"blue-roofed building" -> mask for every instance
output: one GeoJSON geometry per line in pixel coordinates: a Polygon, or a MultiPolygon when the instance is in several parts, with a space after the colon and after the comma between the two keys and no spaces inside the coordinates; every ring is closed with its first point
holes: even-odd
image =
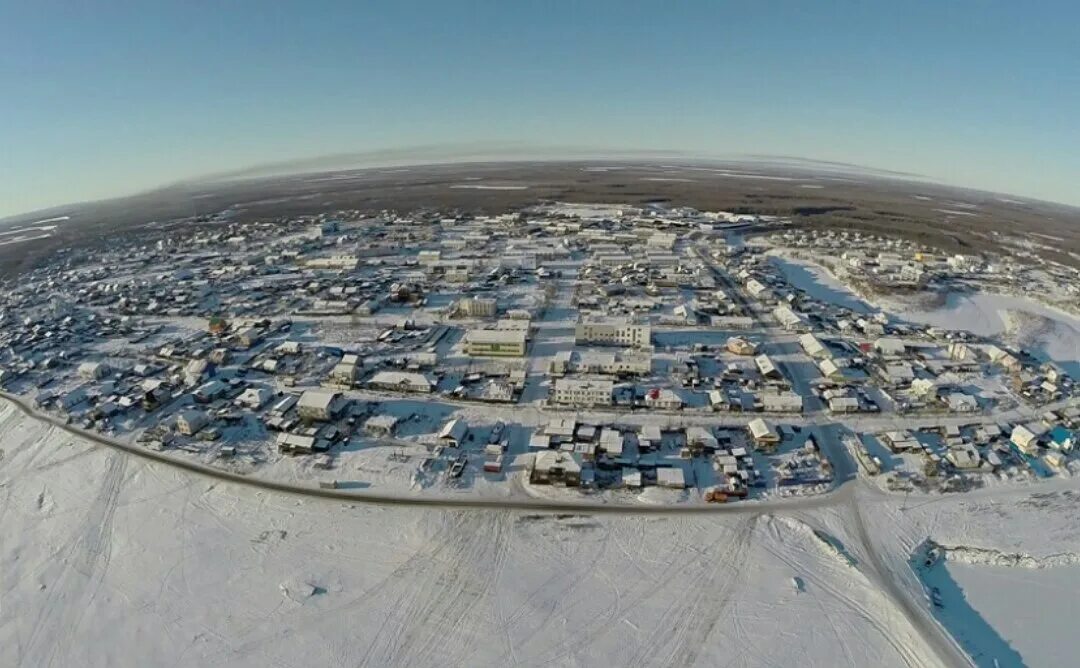
{"type": "Polygon", "coordinates": [[[1064,426],[1059,425],[1051,429],[1048,435],[1051,446],[1064,451],[1070,451],[1077,443],[1077,438],[1076,434],[1064,426]]]}

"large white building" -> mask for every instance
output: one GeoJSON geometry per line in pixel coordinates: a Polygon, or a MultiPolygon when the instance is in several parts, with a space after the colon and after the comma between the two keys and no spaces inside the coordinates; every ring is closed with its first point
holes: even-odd
{"type": "Polygon", "coordinates": [[[528,333],[527,329],[473,329],[467,333],[465,343],[465,351],[469,356],[521,357],[526,354],[528,333]]]}
{"type": "Polygon", "coordinates": [[[609,380],[561,378],[556,381],[551,396],[552,403],[577,406],[607,406],[613,404],[613,382],[609,380]]]}
{"type": "Polygon", "coordinates": [[[333,384],[347,387],[351,387],[354,383],[356,378],[359,361],[358,355],[353,354],[346,354],[338,364],[333,367],[330,376],[330,380],[333,384]]]}
{"type": "Polygon", "coordinates": [[[797,393],[793,392],[767,392],[762,395],[762,401],[763,409],[768,412],[801,413],[803,410],[803,397],[797,393]]]}
{"type": "Polygon", "coordinates": [[[431,267],[438,264],[441,259],[441,252],[438,250],[421,250],[417,255],[417,261],[419,265],[431,267]]]}
{"type": "Polygon", "coordinates": [[[637,348],[643,348],[649,346],[651,339],[651,326],[646,323],[638,323],[628,318],[618,318],[598,316],[586,316],[577,323],[575,333],[575,341],[579,344],[589,344],[616,345],[637,348]]]}
{"type": "Polygon", "coordinates": [[[627,350],[616,352],[584,351],[579,353],[572,351],[560,351],[550,360],[549,369],[550,375],[561,376],[572,371],[577,373],[615,375],[646,375],[651,372],[652,354],[646,351],[627,350]]]}
{"type": "Polygon", "coordinates": [[[457,315],[464,317],[495,317],[497,310],[497,300],[492,298],[468,297],[460,300],[457,305],[457,315]]]}

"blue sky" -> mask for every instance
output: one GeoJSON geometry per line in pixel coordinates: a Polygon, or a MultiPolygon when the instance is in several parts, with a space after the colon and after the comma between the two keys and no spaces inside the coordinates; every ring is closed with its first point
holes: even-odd
{"type": "Polygon", "coordinates": [[[706,155],[773,154],[849,162],[922,174],[944,182],[1080,204],[1080,7],[1072,3],[964,2],[548,2],[246,2],[68,2],[0,0],[0,215],[69,202],[130,193],[176,180],[268,162],[343,152],[423,145],[511,142],[521,145],[689,151],[706,155]]]}

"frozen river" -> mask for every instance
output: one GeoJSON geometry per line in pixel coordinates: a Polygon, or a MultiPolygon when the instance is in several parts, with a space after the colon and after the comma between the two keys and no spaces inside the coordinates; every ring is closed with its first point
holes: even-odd
{"type": "MultiPolygon", "coordinates": [[[[1024,297],[984,293],[950,293],[942,306],[930,310],[906,309],[889,309],[895,316],[911,322],[952,329],[965,329],[980,336],[997,336],[1007,333],[1009,327],[1008,312],[1034,317],[1030,327],[1023,325],[1017,335],[1020,345],[1037,355],[1060,364],[1071,376],[1080,377],[1080,318],[1049,307],[1024,297]]],[[[772,260],[791,284],[805,291],[813,298],[849,308],[861,314],[876,310],[816,263],[774,256],[772,260]]]]}
{"type": "Polygon", "coordinates": [[[1016,334],[1019,344],[1042,358],[1056,362],[1074,377],[1080,376],[1080,319],[1023,297],[982,293],[950,293],[942,307],[927,311],[909,310],[902,314],[906,320],[942,327],[966,329],[982,336],[995,336],[1007,333],[1009,325],[1006,315],[1010,312],[1034,317],[1030,327],[1023,325],[1016,334]]]}
{"type": "Polygon", "coordinates": [[[943,607],[937,610],[937,617],[969,653],[979,667],[1040,666],[1073,666],[1075,645],[1061,640],[1071,636],[1071,627],[1080,611],[1080,566],[1064,566],[1041,569],[1034,569],[947,562],[944,568],[939,567],[926,577],[927,582],[941,592],[943,607]]]}
{"type": "Polygon", "coordinates": [[[786,280],[791,284],[803,290],[813,298],[847,308],[858,313],[872,313],[876,310],[820,266],[814,263],[775,256],[770,259],[780,270],[786,280]]]}

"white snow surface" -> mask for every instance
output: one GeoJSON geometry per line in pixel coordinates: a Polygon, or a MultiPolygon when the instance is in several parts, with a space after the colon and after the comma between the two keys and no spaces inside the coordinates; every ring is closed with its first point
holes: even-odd
{"type": "Polygon", "coordinates": [[[862,568],[816,536],[809,526],[842,518],[838,510],[798,518],[749,513],[647,517],[632,515],[560,516],[504,510],[447,510],[350,504],[263,492],[218,482],[87,443],[0,404],[0,486],[4,540],[0,542],[0,643],[8,666],[349,666],[664,665],[937,666],[939,661],[903,613],[862,568]]]}

